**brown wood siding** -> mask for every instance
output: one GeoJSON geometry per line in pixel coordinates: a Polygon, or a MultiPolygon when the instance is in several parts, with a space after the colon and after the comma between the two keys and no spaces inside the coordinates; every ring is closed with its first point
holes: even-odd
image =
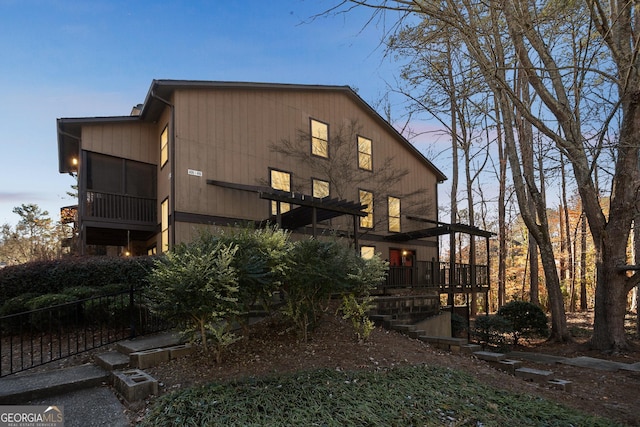
{"type": "MultiPolygon", "coordinates": [[[[394,157],[397,168],[411,171],[402,181],[387,192],[392,195],[407,193],[419,188],[426,189],[424,197],[429,210],[418,214],[437,219],[436,175],[391,133],[344,93],[339,92],[317,91],[201,89],[181,89],[174,94],[176,125],[176,168],[175,173],[176,193],[175,209],[183,212],[251,220],[264,219],[269,215],[269,203],[258,198],[257,194],[221,188],[205,184],[208,179],[255,185],[269,185],[269,167],[292,173],[292,186],[310,194],[311,173],[301,165],[270,150],[270,144],[283,139],[295,140],[300,130],[308,134],[310,117],[327,123],[331,135],[340,125],[348,125],[352,119],[357,119],[362,128],[361,134],[372,140],[374,169],[387,157],[394,157]],[[203,172],[201,177],[189,175],[188,169],[203,172]]],[[[376,194],[375,213],[377,220],[387,216],[386,198],[376,194]]],[[[410,224],[403,216],[402,231],[426,227],[424,223],[410,224]]],[[[333,222],[348,230],[349,220],[339,219],[333,222]]],[[[379,234],[388,234],[385,221],[375,231],[379,234]]],[[[351,200],[358,200],[358,188],[352,188],[351,200]]],[[[165,180],[159,174],[159,187],[165,186],[165,180]]],[[[164,124],[158,123],[157,140],[164,124]]],[[[159,188],[159,202],[164,191],[159,188]]],[[[355,140],[352,149],[357,150],[355,140]]]]}
{"type": "Polygon", "coordinates": [[[82,128],[82,149],[114,156],[149,163],[157,163],[158,155],[158,149],[155,143],[155,125],[141,122],[117,124],[97,124],[87,125],[82,128]]]}

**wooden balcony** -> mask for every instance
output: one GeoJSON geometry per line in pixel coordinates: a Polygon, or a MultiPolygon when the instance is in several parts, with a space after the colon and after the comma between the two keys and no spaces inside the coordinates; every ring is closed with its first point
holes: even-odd
{"type": "Polygon", "coordinates": [[[116,194],[92,191],[87,191],[82,212],[82,217],[84,221],[99,221],[147,225],[157,225],[157,202],[155,198],[150,198],[136,197],[120,194],[116,194]]]}
{"type": "Polygon", "coordinates": [[[385,292],[392,289],[401,289],[422,290],[447,294],[479,292],[486,292],[490,289],[487,265],[473,265],[458,263],[454,263],[453,274],[452,273],[451,263],[432,261],[416,261],[413,266],[393,266],[389,268],[386,282],[382,284],[379,290],[385,292]]]}

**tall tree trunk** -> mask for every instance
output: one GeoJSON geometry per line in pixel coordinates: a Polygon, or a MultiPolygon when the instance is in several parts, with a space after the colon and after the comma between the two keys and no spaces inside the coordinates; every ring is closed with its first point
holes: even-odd
{"type": "Polygon", "coordinates": [[[508,254],[507,251],[507,236],[506,213],[506,191],[507,161],[503,144],[500,115],[500,111],[494,97],[494,109],[497,126],[497,138],[499,162],[499,184],[498,207],[499,245],[498,276],[498,294],[497,298],[498,302],[498,308],[502,307],[505,303],[506,293],[506,263],[508,254]]]}
{"type": "Polygon", "coordinates": [[[586,218],[583,213],[580,220],[581,222],[581,239],[580,274],[580,310],[585,312],[588,308],[587,295],[587,223],[586,218]]]}

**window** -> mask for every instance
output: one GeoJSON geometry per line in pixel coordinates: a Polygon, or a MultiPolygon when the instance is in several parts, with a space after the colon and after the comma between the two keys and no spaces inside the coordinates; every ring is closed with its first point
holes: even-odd
{"type": "Polygon", "coordinates": [[[400,199],[395,197],[389,196],[388,199],[388,230],[391,232],[401,232],[400,215],[400,199]]]}
{"type": "Polygon", "coordinates": [[[328,125],[324,123],[311,119],[311,154],[322,157],[327,158],[329,157],[328,139],[328,125]]]}
{"type": "MultiPolygon", "coordinates": [[[[290,192],[291,190],[291,174],[287,172],[279,171],[271,168],[270,172],[271,188],[279,190],[290,192]]],[[[272,201],[271,205],[271,209],[272,215],[277,215],[277,207],[280,203],[280,213],[288,212],[291,208],[290,204],[281,202],[272,201]]]]}
{"type": "Polygon", "coordinates": [[[312,193],[313,197],[319,198],[323,198],[329,196],[329,182],[327,181],[316,179],[312,179],[312,193]]]}
{"type": "Polygon", "coordinates": [[[365,228],[374,228],[373,207],[373,193],[368,191],[363,190],[359,190],[359,199],[360,203],[368,206],[364,209],[368,216],[360,217],[360,227],[365,228]]]}
{"type": "Polygon", "coordinates": [[[161,252],[165,252],[169,250],[169,200],[165,199],[161,205],[161,252]]]}
{"type": "Polygon", "coordinates": [[[360,254],[363,259],[370,259],[374,257],[375,253],[375,247],[371,246],[361,246],[360,250],[360,254]]]}
{"type": "Polygon", "coordinates": [[[358,143],[358,167],[363,170],[372,171],[372,142],[370,139],[359,136],[357,137],[358,143]]]}
{"type": "Polygon", "coordinates": [[[160,136],[160,159],[161,167],[162,167],[167,163],[168,159],[168,126],[165,126],[160,136]]]}

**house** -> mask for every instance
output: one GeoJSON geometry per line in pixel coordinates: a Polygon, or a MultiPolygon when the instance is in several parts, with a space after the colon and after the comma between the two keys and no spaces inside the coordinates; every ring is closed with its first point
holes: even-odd
{"type": "Polygon", "coordinates": [[[143,104],[136,105],[128,116],[108,117],[59,118],[57,124],[60,172],[77,175],[80,199],[75,217],[82,253],[156,254],[190,240],[199,227],[272,222],[291,230],[293,238],[331,233],[348,237],[364,257],[379,252],[392,266],[391,282],[434,282],[440,274],[438,262],[438,235],[455,231],[438,222],[437,185],[447,177],[348,86],[334,86],[170,80],[153,80],[143,104]]]}

